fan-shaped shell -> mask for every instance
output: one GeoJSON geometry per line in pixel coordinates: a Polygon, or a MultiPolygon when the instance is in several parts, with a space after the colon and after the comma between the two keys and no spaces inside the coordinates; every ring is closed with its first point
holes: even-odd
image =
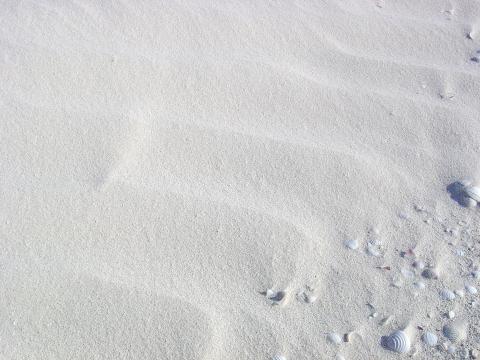
{"type": "Polygon", "coordinates": [[[436,345],[438,341],[438,336],[433,333],[429,332],[425,332],[422,336],[422,338],[423,342],[429,346],[433,346],[432,347],[436,345]]]}
{"type": "Polygon", "coordinates": [[[386,347],[390,350],[399,353],[406,353],[410,350],[411,344],[410,340],[408,336],[405,332],[401,330],[397,330],[389,336],[386,340],[386,347]]]}
{"type": "Polygon", "coordinates": [[[471,198],[472,199],[478,202],[480,202],[480,187],[474,186],[466,186],[463,190],[464,194],[471,198]]]}
{"type": "Polygon", "coordinates": [[[453,291],[446,289],[442,289],[439,294],[441,299],[450,301],[455,299],[456,296],[455,295],[453,291]]]}
{"type": "Polygon", "coordinates": [[[446,324],[443,328],[443,333],[448,339],[454,343],[457,343],[462,341],[466,339],[467,335],[467,325],[461,322],[452,322],[454,323],[446,324]]]}

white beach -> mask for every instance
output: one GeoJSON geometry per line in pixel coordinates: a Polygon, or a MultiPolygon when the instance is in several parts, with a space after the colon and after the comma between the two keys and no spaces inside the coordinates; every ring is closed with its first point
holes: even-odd
{"type": "Polygon", "coordinates": [[[471,359],[480,351],[480,298],[470,287],[479,288],[480,244],[480,206],[465,208],[450,191],[453,182],[465,179],[480,183],[480,2],[475,0],[211,1],[112,1],[4,0],[0,12],[0,360],[32,359],[51,360],[109,359],[213,360],[388,359],[471,359]],[[396,353],[381,338],[406,327],[410,343],[406,353],[396,353]],[[466,324],[465,337],[454,341],[441,329],[455,320],[466,324]],[[428,346],[421,338],[427,330],[439,337],[437,346],[428,346]],[[438,272],[438,279],[424,278],[422,264],[438,272]]]}

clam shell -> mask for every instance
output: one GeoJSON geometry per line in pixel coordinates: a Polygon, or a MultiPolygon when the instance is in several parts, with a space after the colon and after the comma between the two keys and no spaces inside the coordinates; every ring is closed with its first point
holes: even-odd
{"type": "Polygon", "coordinates": [[[456,296],[455,295],[452,291],[447,289],[442,289],[439,294],[441,299],[444,300],[450,301],[454,300],[456,296]]]}
{"type": "Polygon", "coordinates": [[[456,343],[461,342],[466,339],[467,335],[467,328],[466,323],[462,322],[452,322],[452,323],[444,325],[442,331],[445,337],[447,337],[451,342],[456,343]]]}
{"type": "Polygon", "coordinates": [[[406,353],[410,350],[411,346],[411,342],[408,336],[405,332],[401,330],[397,330],[387,337],[386,341],[385,346],[390,350],[394,352],[401,353],[406,353]]]}
{"type": "Polygon", "coordinates": [[[429,332],[425,332],[422,336],[422,341],[429,346],[433,347],[434,345],[435,347],[438,341],[438,336],[433,333],[429,332]]]}
{"type": "Polygon", "coordinates": [[[480,187],[474,186],[465,186],[463,190],[464,194],[471,198],[472,199],[478,202],[480,202],[480,187]]]}

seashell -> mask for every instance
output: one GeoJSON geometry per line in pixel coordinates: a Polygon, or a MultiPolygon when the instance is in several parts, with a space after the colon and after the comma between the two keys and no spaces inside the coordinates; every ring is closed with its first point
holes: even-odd
{"type": "Polygon", "coordinates": [[[476,279],[480,279],[480,271],[476,270],[472,272],[472,277],[476,279]]]}
{"type": "Polygon", "coordinates": [[[338,354],[337,354],[335,358],[335,360],[345,360],[345,359],[342,355],[338,354]]]}
{"type": "Polygon", "coordinates": [[[286,291],[275,291],[271,289],[268,289],[265,293],[267,299],[271,301],[273,306],[274,305],[278,305],[283,304],[286,302],[287,295],[286,291]]]}
{"type": "Polygon", "coordinates": [[[357,240],[353,239],[348,239],[350,240],[346,240],[344,243],[346,247],[352,250],[356,250],[359,246],[359,244],[357,240]]]}
{"type": "Polygon", "coordinates": [[[465,296],[465,292],[461,289],[457,290],[456,291],[455,289],[454,294],[461,298],[463,298],[465,296]]]}
{"type": "Polygon", "coordinates": [[[282,355],[277,355],[279,354],[275,355],[272,357],[272,360],[286,360],[286,357],[282,355]]]}
{"type": "Polygon", "coordinates": [[[429,346],[433,347],[434,345],[435,347],[438,341],[438,336],[433,333],[429,332],[425,332],[422,336],[422,341],[429,346]]]}
{"type": "Polygon", "coordinates": [[[329,333],[327,336],[327,340],[336,345],[340,344],[342,341],[342,339],[340,335],[336,333],[329,333]]]}
{"type": "Polygon", "coordinates": [[[372,244],[368,244],[367,246],[367,250],[366,250],[368,254],[372,256],[377,257],[381,256],[381,253],[378,247],[377,246],[372,244]]]}
{"type": "Polygon", "coordinates": [[[478,291],[477,290],[474,286],[470,285],[466,285],[465,288],[466,292],[472,295],[478,294],[477,293],[478,291]]]}
{"type": "Polygon", "coordinates": [[[470,198],[476,201],[476,202],[480,202],[480,187],[470,185],[463,187],[463,193],[470,198]]]}
{"type": "Polygon", "coordinates": [[[435,268],[427,268],[422,272],[422,276],[425,278],[430,279],[438,279],[439,275],[439,273],[437,269],[435,268]]]}
{"type": "Polygon", "coordinates": [[[440,298],[443,300],[451,301],[455,299],[456,296],[455,295],[452,291],[447,289],[442,289],[444,290],[441,290],[439,294],[440,294],[440,298]]]}
{"type": "Polygon", "coordinates": [[[454,343],[458,343],[461,342],[466,339],[467,335],[467,324],[464,322],[460,321],[456,321],[449,324],[444,325],[443,329],[442,329],[444,336],[454,343]]]}
{"type": "Polygon", "coordinates": [[[447,352],[450,354],[454,354],[456,351],[456,346],[452,344],[450,344],[447,349],[447,352]]]}
{"type": "Polygon", "coordinates": [[[449,319],[453,319],[455,317],[455,313],[452,309],[451,311],[449,311],[447,315],[449,319]]]}
{"type": "Polygon", "coordinates": [[[401,353],[406,353],[410,350],[411,346],[411,342],[409,337],[404,330],[397,330],[387,337],[385,344],[386,348],[394,352],[401,353]]]}
{"type": "Polygon", "coordinates": [[[472,208],[477,206],[478,202],[472,198],[464,194],[464,195],[460,197],[459,201],[461,205],[468,208],[472,208]]]}

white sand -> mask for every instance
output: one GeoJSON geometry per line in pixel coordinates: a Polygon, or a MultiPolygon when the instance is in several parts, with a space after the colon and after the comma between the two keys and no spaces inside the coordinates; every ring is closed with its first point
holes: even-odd
{"type": "MultiPolygon", "coordinates": [[[[407,324],[437,333],[440,345],[446,341],[440,331],[449,310],[469,323],[469,336],[454,355],[480,347],[480,311],[470,294],[451,302],[441,301],[438,292],[444,288],[454,290],[478,282],[469,275],[480,263],[480,208],[464,209],[451,199],[445,187],[456,180],[468,177],[480,180],[480,64],[470,60],[480,48],[480,2],[472,0],[442,1],[437,0],[249,1],[107,1],[5,0],[0,7],[0,195],[0,359],[270,359],[277,354],[289,359],[333,359],[339,353],[346,359],[395,359],[409,356],[392,353],[380,346],[380,338],[407,324]],[[422,280],[427,288],[418,291],[412,284],[422,279],[411,265],[415,256],[399,254],[413,247],[417,258],[442,269],[438,280],[422,280]],[[270,288],[288,292],[284,304],[275,306],[261,293],[270,288]],[[334,345],[327,341],[328,332],[343,333],[357,331],[351,342],[334,345]],[[308,305],[295,298],[306,286],[313,288],[318,300],[308,305]],[[380,242],[380,256],[369,256],[365,251],[368,239],[380,242]],[[352,237],[360,242],[358,250],[348,250],[343,243],[352,237]],[[394,318],[382,326],[380,321],[391,314],[394,318]],[[425,207],[426,211],[414,211],[415,204],[425,207]]],[[[443,349],[425,348],[418,329],[412,340],[416,359],[453,358],[443,349]]]]}

